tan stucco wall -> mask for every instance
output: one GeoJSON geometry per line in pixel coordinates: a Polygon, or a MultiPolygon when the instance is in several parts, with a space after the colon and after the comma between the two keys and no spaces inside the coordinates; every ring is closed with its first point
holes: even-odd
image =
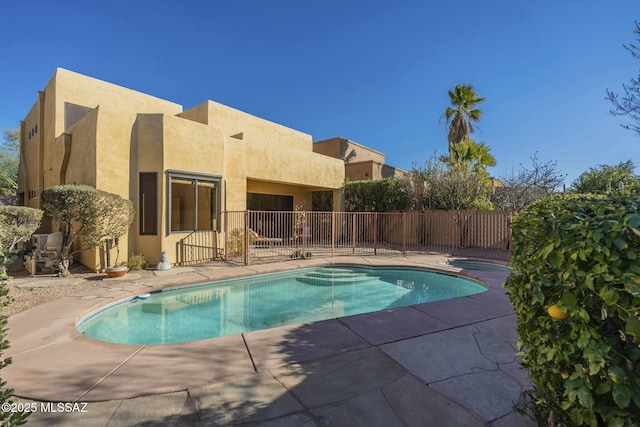
{"type": "MultiPolygon", "coordinates": [[[[224,154],[225,150],[224,139],[219,130],[193,121],[178,117],[163,115],[162,153],[163,171],[176,171],[218,176],[224,176],[224,154]]],[[[160,242],[161,250],[166,250],[170,260],[175,262],[175,248],[178,241],[186,236],[189,232],[169,233],[166,214],[170,205],[166,197],[168,191],[166,174],[161,174],[160,179],[159,193],[162,204],[160,212],[161,224],[160,242]]],[[[156,250],[158,259],[154,261],[159,262],[160,250],[156,250]]]]}
{"type": "Polygon", "coordinates": [[[381,171],[382,165],[378,163],[371,161],[365,161],[363,162],[358,162],[345,164],[345,174],[346,178],[353,181],[362,180],[376,180],[381,179],[381,171]]]}
{"type": "Polygon", "coordinates": [[[208,101],[204,103],[199,105],[191,108],[177,115],[177,116],[190,120],[195,121],[202,124],[209,125],[209,108],[208,101]]]}
{"type": "Polygon", "coordinates": [[[303,210],[311,210],[311,191],[304,187],[268,182],[249,180],[247,182],[247,192],[252,193],[291,196],[292,196],[294,209],[303,210]]]}
{"type": "MultiPolygon", "coordinates": [[[[71,149],[64,179],[66,183],[87,184],[132,200],[138,206],[139,172],[156,172],[158,176],[158,236],[140,236],[137,216],[128,236],[120,240],[121,261],[126,260],[128,254],[144,254],[152,265],[158,262],[161,250],[166,250],[172,262],[176,242],[189,233],[168,233],[167,170],[221,176],[221,210],[245,210],[248,186],[257,192],[294,195],[295,203],[311,209],[311,191],[332,190],[337,201],[344,181],[344,164],[342,160],[313,153],[312,136],[211,101],[209,101],[183,112],[181,105],[63,69],[57,69],[24,121],[25,136],[37,124],[39,132],[31,139],[21,138],[25,156],[22,160],[20,190],[25,192],[24,199],[28,206],[39,207],[39,199],[29,200],[27,191],[37,189],[39,194],[43,189],[60,184],[60,170],[64,160],[65,141],[71,141],[71,149]],[[65,130],[65,102],[88,108],[87,115],[65,130]]],[[[97,251],[83,253],[80,257],[83,264],[93,268],[101,265],[102,257],[97,251]]]]}
{"type": "Polygon", "coordinates": [[[371,161],[383,164],[386,156],[382,153],[345,138],[341,137],[336,137],[325,140],[314,142],[313,147],[314,152],[341,159],[347,163],[358,162],[371,161]]]}
{"type": "Polygon", "coordinates": [[[26,206],[37,208],[40,203],[36,200],[30,199],[29,190],[40,190],[38,179],[40,171],[39,167],[40,149],[38,139],[41,129],[39,117],[40,115],[40,103],[38,99],[23,121],[21,128],[21,155],[19,168],[18,191],[19,194],[24,193],[24,202],[26,206]],[[35,137],[28,137],[37,124],[38,132],[35,137]]]}
{"type": "MultiPolygon", "coordinates": [[[[247,187],[247,180],[263,182],[262,187],[268,187],[267,183],[295,185],[305,188],[297,191],[308,193],[311,188],[336,190],[342,186],[344,181],[344,167],[341,161],[317,154],[312,151],[312,136],[214,102],[208,101],[206,105],[209,112],[208,124],[221,130],[224,137],[225,145],[224,158],[225,162],[224,175],[226,183],[226,210],[244,210],[246,206],[246,193],[250,191],[247,187]]],[[[276,188],[265,194],[280,194],[276,188]]]]}
{"type": "MultiPolygon", "coordinates": [[[[65,184],[76,183],[90,185],[96,187],[96,183],[97,139],[99,135],[98,126],[99,109],[97,108],[90,112],[80,120],[68,129],[66,133],[70,135],[71,145],[67,168],[64,179],[65,184]]],[[[51,160],[51,170],[45,170],[45,188],[61,184],[60,172],[61,170],[65,152],[64,142],[65,138],[63,132],[55,140],[53,148],[53,157],[51,160]]]]}
{"type": "Polygon", "coordinates": [[[303,150],[307,152],[312,152],[312,136],[307,134],[261,118],[252,115],[244,112],[218,103],[213,101],[207,101],[207,105],[209,113],[208,124],[220,130],[226,136],[231,136],[242,133],[244,140],[257,144],[271,145],[275,144],[303,150]]]}
{"type": "Polygon", "coordinates": [[[335,158],[344,160],[344,153],[342,152],[342,148],[341,141],[344,139],[340,137],[328,139],[327,140],[317,141],[313,143],[313,148],[314,152],[335,158]]]}

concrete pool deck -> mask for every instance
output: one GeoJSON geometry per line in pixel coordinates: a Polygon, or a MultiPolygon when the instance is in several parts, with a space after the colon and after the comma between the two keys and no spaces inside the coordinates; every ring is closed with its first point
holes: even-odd
{"type": "Polygon", "coordinates": [[[28,425],[105,426],[139,425],[356,426],[536,426],[533,422],[512,411],[523,390],[530,387],[527,374],[520,367],[515,346],[517,339],[515,314],[502,286],[509,272],[464,270],[440,266],[443,256],[413,255],[409,256],[361,256],[312,259],[244,267],[184,269],[176,268],[147,279],[130,273],[122,279],[96,281],[96,289],[48,303],[10,317],[8,336],[11,346],[6,353],[14,362],[3,370],[3,377],[23,403],[34,403],[38,410],[28,418],[28,425]],[[90,339],[77,331],[74,322],[97,307],[124,297],[166,287],[313,266],[348,263],[372,266],[412,266],[465,274],[480,279],[489,286],[489,291],[471,296],[310,323],[179,344],[147,346],[110,344],[90,339]],[[41,402],[79,402],[73,409],[87,412],[52,412],[53,407],[41,402]]]}

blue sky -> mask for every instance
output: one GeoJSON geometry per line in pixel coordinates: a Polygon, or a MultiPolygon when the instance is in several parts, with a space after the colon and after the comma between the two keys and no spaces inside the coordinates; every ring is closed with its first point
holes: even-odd
{"type": "Polygon", "coordinates": [[[0,73],[0,129],[16,128],[58,66],[182,104],[186,109],[210,99],[312,135],[315,141],[340,135],[385,153],[389,164],[409,170],[414,162],[421,164],[435,151],[446,152],[446,129],[440,119],[449,102],[447,92],[457,84],[470,83],[487,101],[481,105],[484,114],[473,139],[489,144],[498,163],[490,172],[497,177],[516,169],[537,152],[541,161],[555,160],[569,183],[590,167],[633,159],[640,174],[640,137],[620,127],[625,118],[611,116],[605,94],[607,88],[620,92],[622,84],[639,75],[640,60],[634,59],[621,45],[635,43],[634,22],[640,19],[640,3],[636,0],[541,0],[533,2],[506,0],[438,2],[411,1],[175,0],[33,1],[4,3],[0,20],[0,39],[5,62],[0,73]]]}

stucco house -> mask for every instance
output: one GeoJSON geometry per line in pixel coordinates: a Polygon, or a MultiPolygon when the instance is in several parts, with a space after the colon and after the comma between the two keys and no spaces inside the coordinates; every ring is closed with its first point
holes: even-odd
{"type": "Polygon", "coordinates": [[[345,164],[345,177],[351,181],[364,180],[376,180],[395,177],[399,178],[408,173],[385,163],[385,155],[380,152],[343,137],[336,137],[328,139],[314,142],[313,147],[315,152],[343,160],[345,164]]]}
{"type": "MultiPolygon", "coordinates": [[[[85,184],[128,198],[134,202],[137,217],[128,235],[120,241],[120,249],[125,254],[143,254],[151,264],[158,263],[162,249],[171,254],[177,242],[195,230],[224,230],[222,211],[244,210],[249,206],[269,210],[291,210],[295,205],[311,211],[313,192],[332,192],[334,206],[338,209],[345,176],[345,161],[314,152],[312,136],[209,100],[186,111],[178,104],[70,71],[58,67],[22,122],[18,191],[18,204],[36,208],[40,206],[39,196],[44,189],[61,184],[85,184]]],[[[82,264],[97,270],[104,268],[103,254],[98,251],[83,251],[78,258],[82,264]]],[[[50,224],[43,224],[43,232],[53,231],[50,224]]]]}

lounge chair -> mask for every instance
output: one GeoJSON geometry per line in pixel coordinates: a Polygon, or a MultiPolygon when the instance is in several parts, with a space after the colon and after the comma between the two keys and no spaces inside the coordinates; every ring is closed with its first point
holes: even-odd
{"type": "Polygon", "coordinates": [[[267,245],[271,247],[275,244],[282,244],[283,241],[282,238],[273,238],[259,235],[258,233],[251,229],[248,229],[251,240],[251,244],[255,246],[263,246],[267,245]]]}

